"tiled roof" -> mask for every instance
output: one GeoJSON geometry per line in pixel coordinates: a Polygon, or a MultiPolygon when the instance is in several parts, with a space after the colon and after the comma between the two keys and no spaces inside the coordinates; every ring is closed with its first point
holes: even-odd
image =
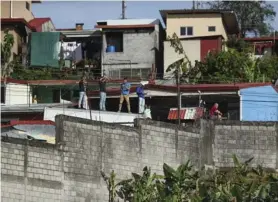
{"type": "Polygon", "coordinates": [[[35,18],[30,21],[29,22],[30,25],[36,29],[36,31],[41,31],[41,26],[46,22],[51,21],[51,18],[35,18]]]}

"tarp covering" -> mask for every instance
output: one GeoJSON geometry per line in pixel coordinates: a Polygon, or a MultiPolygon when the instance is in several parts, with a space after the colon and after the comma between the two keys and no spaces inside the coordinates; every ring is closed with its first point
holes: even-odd
{"type": "Polygon", "coordinates": [[[44,67],[49,66],[47,67],[59,68],[59,61],[60,57],[61,43],[59,42],[60,38],[60,33],[58,32],[33,32],[31,36],[31,66],[35,66],[44,67]]]}

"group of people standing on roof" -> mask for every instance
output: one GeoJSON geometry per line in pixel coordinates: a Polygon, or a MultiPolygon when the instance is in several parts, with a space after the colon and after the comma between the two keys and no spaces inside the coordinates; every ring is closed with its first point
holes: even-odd
{"type": "MultiPolygon", "coordinates": [[[[139,86],[137,86],[136,91],[138,98],[138,113],[140,114],[144,114],[146,118],[151,118],[150,107],[145,105],[145,97],[146,93],[144,91],[144,83],[140,82],[139,86]]],[[[120,88],[120,92],[121,90],[120,96],[119,107],[118,112],[121,112],[124,101],[126,102],[127,106],[128,113],[131,113],[130,99],[129,98],[131,85],[127,80],[127,78],[124,78],[123,83],[121,83],[120,88]]],[[[79,83],[79,95],[78,108],[88,109],[88,99],[86,94],[87,82],[85,77],[82,77],[79,83]]],[[[100,93],[99,110],[102,111],[106,111],[106,96],[107,98],[106,89],[106,85],[109,80],[107,77],[103,76],[99,79],[99,89],[100,93]]]]}

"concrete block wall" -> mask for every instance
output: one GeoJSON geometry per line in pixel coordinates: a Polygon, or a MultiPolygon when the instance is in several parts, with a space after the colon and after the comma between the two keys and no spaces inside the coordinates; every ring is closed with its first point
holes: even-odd
{"type": "Polygon", "coordinates": [[[1,197],[2,201],[28,201],[32,202],[43,201],[62,201],[62,185],[61,160],[57,150],[55,149],[53,145],[47,144],[39,144],[35,146],[28,146],[26,142],[23,141],[10,143],[2,141],[1,146],[1,197]]]}
{"type": "Polygon", "coordinates": [[[135,119],[135,127],[131,127],[105,123],[67,116],[59,115],[56,119],[56,145],[46,143],[6,138],[2,139],[1,152],[1,188],[3,201],[86,201],[106,202],[108,197],[107,188],[100,174],[101,169],[107,174],[114,170],[118,179],[125,179],[130,177],[132,172],[141,173],[144,166],[150,166],[153,172],[162,173],[162,164],[166,163],[174,167],[189,160],[198,167],[207,164],[222,167],[232,166],[232,153],[238,155],[241,160],[247,159],[254,156],[254,164],[263,163],[263,167],[277,168],[278,156],[278,136],[277,123],[245,123],[224,121],[220,122],[201,121],[201,129],[185,127],[178,128],[176,125],[148,120],[135,119]]]}
{"type": "Polygon", "coordinates": [[[177,129],[175,125],[152,121],[140,120],[136,120],[136,127],[130,127],[104,123],[74,117],[60,116],[56,116],[56,145],[52,145],[47,143],[33,142],[29,142],[24,140],[6,139],[2,141],[2,155],[1,159],[2,163],[2,182],[1,184],[3,201],[79,201],[106,202],[108,198],[107,188],[100,174],[101,169],[108,174],[114,169],[118,179],[125,179],[131,176],[132,172],[141,173],[144,166],[150,166],[153,172],[162,173],[162,167],[164,162],[174,167],[190,159],[195,163],[199,163],[199,135],[196,131],[183,128],[177,129]]]}
{"type": "Polygon", "coordinates": [[[214,142],[213,159],[215,166],[220,167],[232,167],[233,163],[232,154],[236,154],[242,160],[247,160],[254,157],[251,165],[255,166],[259,164],[265,167],[270,168],[278,168],[278,124],[274,122],[269,122],[261,123],[257,122],[252,124],[251,122],[230,122],[229,121],[222,123],[216,123],[214,130],[214,142]]]}
{"type": "Polygon", "coordinates": [[[109,71],[121,69],[131,69],[129,68],[135,69],[142,68],[151,69],[152,65],[156,63],[156,54],[157,42],[159,39],[159,35],[157,31],[145,31],[147,32],[131,33],[123,33],[123,52],[117,52],[111,53],[103,52],[103,69],[108,76],[109,71]]]}

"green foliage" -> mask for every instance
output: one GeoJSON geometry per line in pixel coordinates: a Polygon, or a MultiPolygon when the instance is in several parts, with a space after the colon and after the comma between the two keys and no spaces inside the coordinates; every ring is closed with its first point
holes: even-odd
{"type": "Polygon", "coordinates": [[[13,72],[11,75],[12,78],[20,80],[49,80],[53,79],[52,73],[51,70],[50,70],[46,68],[38,69],[34,69],[26,68],[22,66],[19,65],[15,67],[13,72]]]}
{"type": "Polygon", "coordinates": [[[256,59],[252,58],[250,52],[239,52],[234,49],[228,49],[228,51],[224,51],[217,53],[212,52],[208,54],[205,61],[199,63],[199,69],[202,73],[202,76],[206,78],[206,82],[216,83],[220,82],[258,82],[269,81],[278,74],[278,56],[265,56],[261,58],[256,59]]]}
{"type": "Polygon", "coordinates": [[[249,165],[253,158],[241,163],[235,155],[233,155],[234,163],[235,167],[230,169],[229,171],[223,172],[216,170],[205,170],[203,169],[198,171],[191,166],[189,161],[185,164],[180,165],[176,170],[165,163],[163,167],[164,176],[159,176],[155,174],[151,174],[150,168],[144,167],[142,176],[138,174],[132,173],[132,178],[115,183],[115,175],[113,170],[109,179],[102,171],[102,176],[107,183],[110,197],[109,198],[109,202],[115,202],[117,198],[120,198],[127,202],[260,202],[273,202],[278,201],[278,177],[277,173],[267,172],[260,166],[256,168],[251,168],[249,165]],[[111,200],[111,196],[113,196],[113,200],[111,200]]]}
{"type": "Polygon", "coordinates": [[[226,44],[229,47],[227,51],[214,52],[214,51],[209,52],[204,61],[200,62],[195,61],[195,65],[192,65],[187,56],[177,35],[173,33],[173,36],[168,38],[172,47],[176,50],[174,51],[179,54],[181,59],[177,60],[168,67],[167,71],[172,71],[172,69],[177,76],[177,70],[180,69],[181,75],[181,82],[202,83],[223,83],[246,82],[259,82],[270,81],[278,75],[278,56],[267,56],[257,59],[253,58],[252,48],[244,41],[235,37],[230,37],[226,44]]]}
{"type": "Polygon", "coordinates": [[[227,42],[226,40],[225,45],[229,48],[231,48],[237,50],[239,52],[250,52],[251,54],[253,46],[252,48],[249,43],[245,42],[242,38],[238,38],[237,36],[233,35],[234,36],[229,36],[227,42]]]}
{"type": "Polygon", "coordinates": [[[207,56],[205,61],[199,64],[199,68],[202,73],[202,76],[208,80],[207,83],[212,82],[210,83],[227,82],[232,82],[247,81],[252,78],[247,77],[247,72],[250,77],[254,74],[248,72],[253,63],[253,61],[246,52],[239,52],[233,49],[228,49],[228,51],[223,51],[218,53],[210,52],[207,56]]]}
{"type": "Polygon", "coordinates": [[[229,10],[234,11],[237,17],[240,28],[241,35],[242,37],[246,37],[247,32],[251,32],[255,34],[256,35],[264,35],[268,33],[272,30],[272,28],[270,24],[274,19],[276,15],[276,13],[273,6],[265,1],[210,1],[206,3],[208,5],[210,9],[218,9],[229,10]]]}
{"type": "Polygon", "coordinates": [[[194,80],[195,80],[201,77],[201,73],[196,67],[198,63],[199,62],[195,61],[195,66],[193,65],[192,64],[184,50],[180,40],[178,36],[174,33],[171,38],[169,35],[166,39],[170,41],[170,46],[174,48],[175,52],[178,54],[181,59],[178,60],[173,63],[167,67],[166,72],[173,71],[174,75],[178,76],[178,71],[180,72],[181,76],[181,82],[188,82],[189,77],[194,80]]]}
{"type": "Polygon", "coordinates": [[[4,82],[6,82],[6,78],[10,76],[10,75],[13,71],[14,63],[13,63],[10,61],[12,53],[12,48],[14,44],[14,38],[12,34],[10,34],[8,29],[7,28],[4,32],[4,37],[3,44],[1,41],[1,74],[4,79],[4,82]]]}

